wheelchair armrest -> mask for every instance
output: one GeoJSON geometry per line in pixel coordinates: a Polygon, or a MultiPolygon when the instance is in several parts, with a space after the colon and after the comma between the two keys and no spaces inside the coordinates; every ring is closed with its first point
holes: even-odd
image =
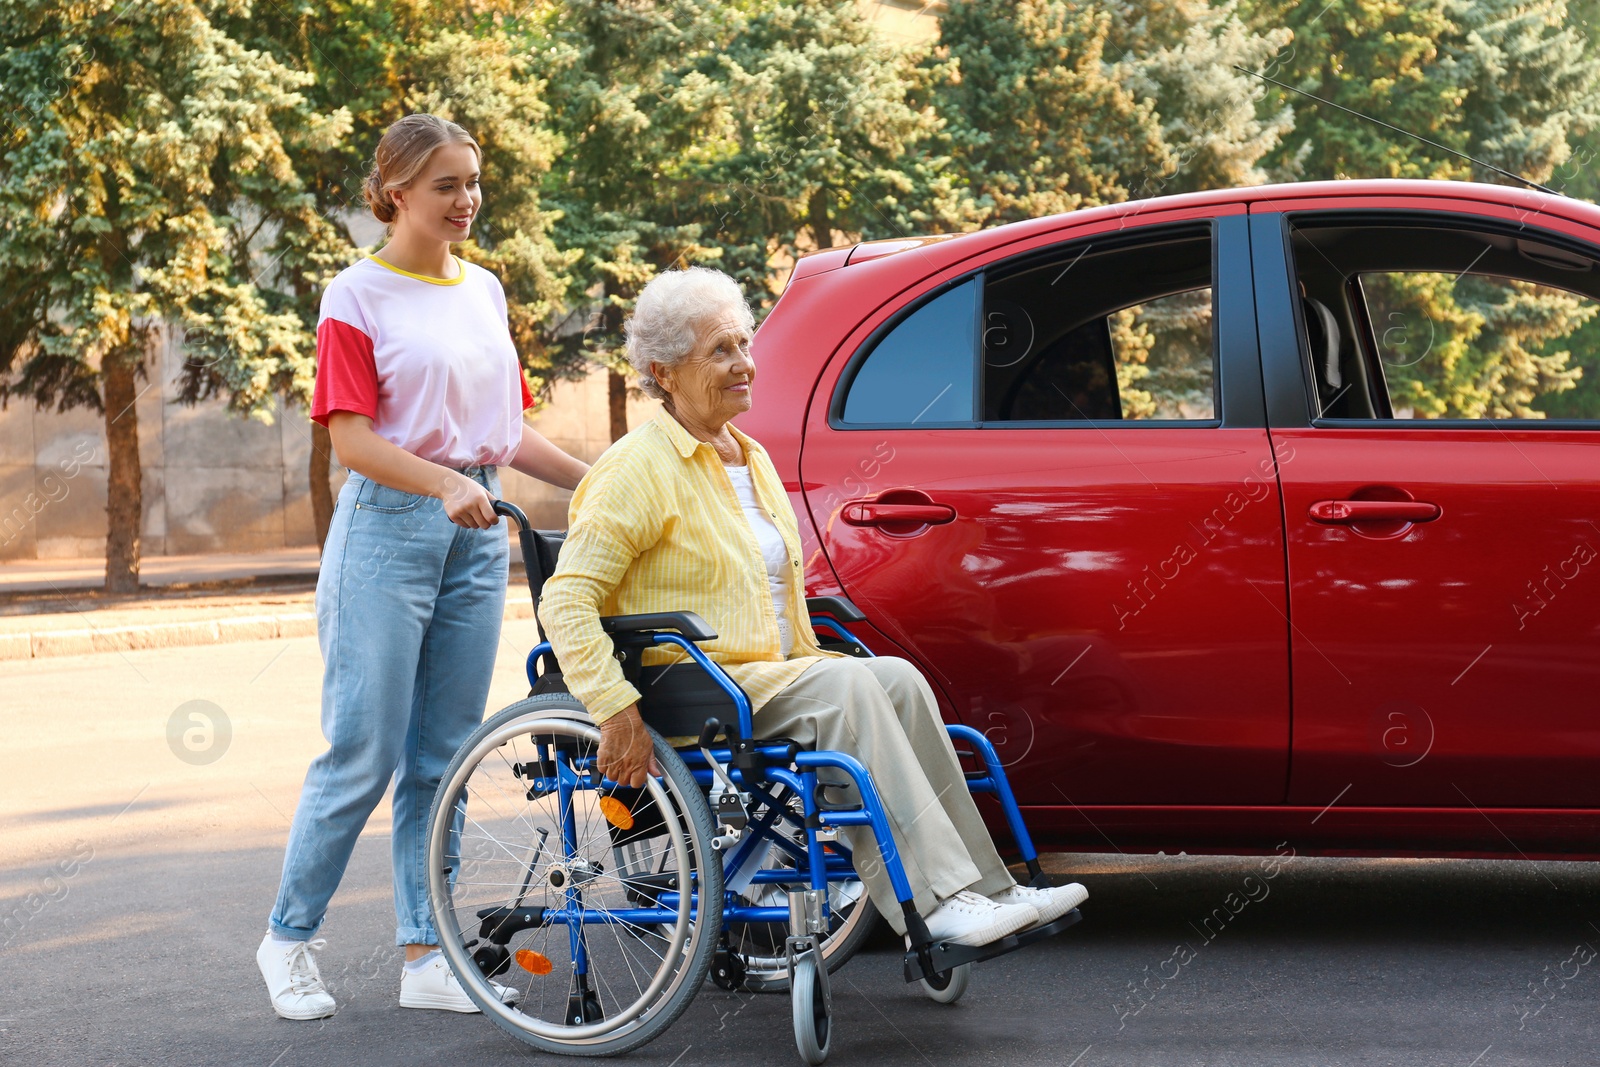
{"type": "Polygon", "coordinates": [[[857,623],[866,621],[867,617],[851,600],[842,596],[820,596],[806,599],[807,614],[830,615],[841,623],[857,623]]]}
{"type": "Polygon", "coordinates": [[[675,631],[695,642],[716,640],[717,635],[705,620],[693,612],[662,612],[618,616],[602,617],[600,621],[604,631],[609,634],[625,634],[664,630],[675,631]]]}

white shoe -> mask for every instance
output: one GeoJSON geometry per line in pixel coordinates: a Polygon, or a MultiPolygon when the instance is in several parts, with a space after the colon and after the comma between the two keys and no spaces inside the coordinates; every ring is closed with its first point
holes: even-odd
{"type": "Polygon", "coordinates": [[[266,982],[273,1007],[278,1016],[292,1020],[312,1020],[332,1016],[336,1010],[336,1003],[324,986],[312,953],[325,947],[326,941],[322,939],[286,943],[278,941],[269,933],[263,940],[256,954],[258,966],[266,982]]]}
{"type": "Polygon", "coordinates": [[[1081,884],[1071,883],[1067,885],[1044,889],[1015,885],[988,898],[999,904],[1030,904],[1040,914],[1038,925],[1048,924],[1059,918],[1088,899],[1088,892],[1081,884]]]}
{"type": "MultiPolygon", "coordinates": [[[[428,964],[418,972],[403,966],[399,1002],[401,1007],[447,1010],[463,1013],[478,1013],[480,1009],[463,990],[457,978],[440,952],[434,951],[428,964]]],[[[514,1003],[520,994],[515,988],[490,982],[502,1003],[514,1003]]]]}
{"type": "Polygon", "coordinates": [[[934,940],[975,947],[988,944],[1039,922],[1039,913],[1030,903],[999,903],[976,893],[964,890],[942,901],[936,909],[926,917],[925,922],[934,940]]]}

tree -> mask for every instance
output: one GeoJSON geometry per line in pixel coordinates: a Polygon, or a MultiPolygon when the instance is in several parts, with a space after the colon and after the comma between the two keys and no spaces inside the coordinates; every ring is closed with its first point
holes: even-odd
{"type": "Polygon", "coordinates": [[[1139,98],[1111,66],[1105,52],[1112,29],[1112,13],[1091,4],[1057,0],[952,0],[943,19],[935,61],[953,60],[935,92],[939,113],[945,117],[955,169],[981,205],[986,221],[1006,222],[1124,200],[1148,177],[1173,171],[1174,155],[1162,142],[1154,101],[1139,98]]]}
{"type": "Polygon", "coordinates": [[[107,591],[134,592],[139,580],[141,500],[137,399],[147,353],[162,319],[204,327],[219,349],[207,372],[230,384],[238,408],[261,414],[271,393],[310,379],[309,355],[295,342],[299,321],[258,286],[238,230],[242,219],[289,218],[315,226],[290,160],[297,146],[327,144],[343,132],[340,118],[318,114],[299,92],[310,78],[234,41],[210,20],[213,5],[183,0],[146,0],[135,9],[105,0],[73,0],[50,7],[8,2],[0,6],[0,80],[9,111],[24,118],[6,128],[0,162],[0,292],[6,293],[0,332],[0,390],[59,407],[90,406],[103,412],[108,446],[107,591]]]}
{"type": "Polygon", "coordinates": [[[740,248],[752,267],[764,268],[775,252],[790,257],[807,248],[831,248],[841,232],[855,239],[903,236],[917,229],[944,228],[975,219],[934,139],[943,126],[928,91],[949,65],[921,62],[917,52],[889,46],[863,17],[854,0],[784,0],[765,5],[751,17],[709,74],[727,87],[726,100],[737,104],[730,112],[727,150],[706,162],[704,177],[731,194],[721,203],[723,221],[714,235],[740,248]]]}
{"type": "Polygon", "coordinates": [[[1283,26],[1253,31],[1241,16],[1237,0],[1175,0],[1138,4],[1119,0],[1113,4],[1110,40],[1115,72],[1136,98],[1152,103],[1161,143],[1171,155],[1170,171],[1146,175],[1131,191],[1136,196],[1263,184],[1270,177],[1260,163],[1294,126],[1294,110],[1286,104],[1268,105],[1264,84],[1236,68],[1258,70],[1289,43],[1293,34],[1283,26]]]}
{"type": "Polygon", "coordinates": [[[1234,1],[1167,0],[1088,3],[1081,0],[955,0],[943,22],[935,59],[950,62],[936,94],[958,171],[985,209],[986,221],[1008,221],[1171,192],[1259,183],[1268,178],[1260,163],[1292,125],[1292,111],[1281,104],[1267,106],[1261,84],[1232,68],[1259,65],[1288,42],[1288,30],[1249,28],[1234,1]]]}
{"type": "Polygon", "coordinates": [[[566,146],[550,175],[546,201],[556,213],[552,231],[559,247],[576,252],[565,303],[573,312],[546,322],[546,347],[566,359],[590,358],[607,368],[612,440],[626,432],[627,383],[621,327],[638,291],[660,270],[674,264],[717,263],[748,284],[750,274],[725,260],[722,247],[701,240],[708,228],[704,186],[693,175],[695,162],[723,136],[718,118],[727,111],[721,88],[703,73],[742,25],[746,6],[729,0],[670,0],[660,3],[625,0],[567,0],[544,9],[545,19],[525,30],[548,71],[552,124],[566,146]]]}

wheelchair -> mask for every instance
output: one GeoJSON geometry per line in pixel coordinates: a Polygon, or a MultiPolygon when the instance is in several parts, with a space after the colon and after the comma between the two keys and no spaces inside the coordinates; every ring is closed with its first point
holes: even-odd
{"type": "MultiPolygon", "coordinates": [[[[846,752],[805,750],[791,741],[754,738],[750,703],[740,687],[697,646],[716,637],[697,614],[674,612],[602,618],[625,676],[638,688],[661,774],[634,790],[602,777],[595,763],[600,732],[565,686],[544,630],[526,662],[531,695],[488,718],[454,756],[434,798],[428,836],[429,901],[443,952],[468,995],[493,1022],[522,1042],[548,1053],[595,1057],[628,1052],[658,1037],[681,1015],[708,976],[724,989],[790,993],[796,1047],[809,1065],[826,1061],[832,1038],[830,977],[864,942],[878,918],[838,829],[869,826],[888,875],[908,928],[903,977],[936,1001],[952,1003],[966,990],[972,964],[1042,940],[1080,921],[1076,909],[1049,923],[976,948],[934,941],[916,910],[877,789],[865,766],[846,752]],[[688,658],[646,667],[644,650],[675,645],[688,658]],[[822,785],[847,782],[855,787],[851,803],[831,802],[822,785]]],[[[994,794],[1034,885],[1048,886],[995,750],[970,726],[949,725],[972,791],[994,794]]],[[[862,657],[871,654],[847,627],[866,619],[846,598],[824,596],[806,601],[824,646],[862,657]]],[[[534,531],[521,509],[500,500],[494,510],[516,522],[534,605],[554,564],[561,536],[534,531]]]]}

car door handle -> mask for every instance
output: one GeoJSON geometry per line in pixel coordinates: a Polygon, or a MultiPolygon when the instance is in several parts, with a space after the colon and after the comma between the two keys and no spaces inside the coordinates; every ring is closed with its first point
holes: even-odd
{"type": "Polygon", "coordinates": [[[883,503],[867,501],[858,501],[846,504],[841,515],[848,525],[877,527],[891,524],[912,525],[938,525],[952,522],[956,516],[954,508],[942,504],[883,503]]]}
{"type": "Polygon", "coordinates": [[[1438,518],[1443,511],[1437,504],[1419,501],[1363,500],[1326,500],[1313,503],[1308,512],[1313,521],[1324,524],[1347,525],[1359,523],[1391,521],[1412,522],[1427,522],[1438,518]]]}

